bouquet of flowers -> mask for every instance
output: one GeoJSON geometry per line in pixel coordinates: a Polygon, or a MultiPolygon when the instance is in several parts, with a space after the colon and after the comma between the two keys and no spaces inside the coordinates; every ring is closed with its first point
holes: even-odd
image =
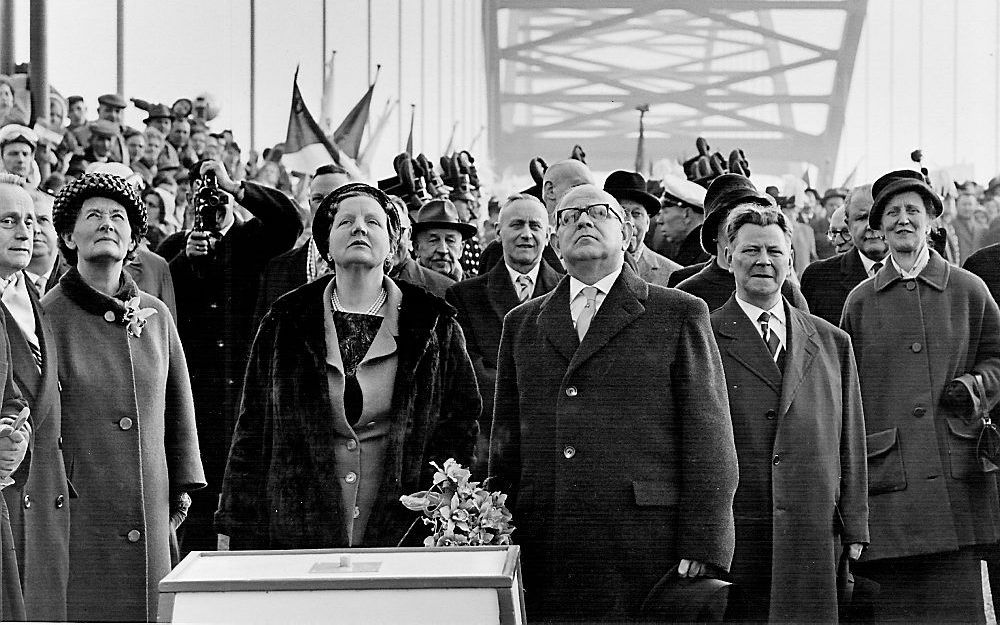
{"type": "Polygon", "coordinates": [[[436,462],[429,463],[436,469],[431,489],[400,497],[401,503],[408,509],[424,513],[417,519],[433,527],[433,533],[424,540],[425,547],[501,545],[509,545],[511,534],[515,528],[511,523],[512,515],[505,505],[507,495],[500,492],[490,492],[480,486],[480,482],[470,482],[471,472],[450,457],[441,468],[436,462]]]}

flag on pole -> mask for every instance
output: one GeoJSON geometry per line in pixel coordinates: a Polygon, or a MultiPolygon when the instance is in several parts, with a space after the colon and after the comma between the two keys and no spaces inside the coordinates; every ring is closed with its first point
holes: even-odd
{"type": "Polygon", "coordinates": [[[648,112],[650,108],[648,104],[644,104],[635,108],[640,112],[639,125],[639,132],[637,145],[637,149],[634,167],[634,171],[641,174],[645,162],[644,143],[644,115],[648,112]]]}
{"type": "Polygon", "coordinates": [[[810,169],[808,165],[807,165],[801,179],[805,182],[807,188],[813,188],[810,180],[810,169]]]}
{"type": "Polygon", "coordinates": [[[460,122],[455,121],[452,127],[450,136],[446,147],[443,153],[444,156],[447,156],[453,153],[454,149],[454,144],[457,128],[460,122]]]}
{"type": "Polygon", "coordinates": [[[328,140],[306,106],[297,84],[298,67],[296,69],[293,85],[291,107],[282,163],[288,170],[310,174],[320,166],[333,162],[342,165],[340,150],[328,140]]]}
{"type": "Polygon", "coordinates": [[[853,186],[853,182],[860,164],[861,160],[859,160],[844,180],[840,187],[846,189],[851,189],[853,186]]]}
{"type": "Polygon", "coordinates": [[[381,65],[378,65],[375,78],[359,101],[350,111],[340,125],[334,132],[333,141],[345,153],[353,159],[357,159],[359,154],[363,135],[369,120],[372,95],[381,65]]]}
{"type": "Polygon", "coordinates": [[[398,100],[389,99],[382,113],[376,122],[365,146],[361,151],[357,160],[358,167],[364,172],[370,172],[370,161],[376,150],[380,139],[397,104],[398,100]]]}
{"type": "Polygon", "coordinates": [[[330,53],[330,58],[327,64],[326,69],[323,94],[321,102],[321,121],[324,132],[329,133],[332,129],[332,125],[333,121],[332,116],[334,100],[334,65],[336,50],[330,53]]]}
{"type": "Polygon", "coordinates": [[[416,105],[411,103],[411,116],[409,132],[405,147],[405,152],[413,156],[414,150],[414,136],[415,114],[416,105]]]}

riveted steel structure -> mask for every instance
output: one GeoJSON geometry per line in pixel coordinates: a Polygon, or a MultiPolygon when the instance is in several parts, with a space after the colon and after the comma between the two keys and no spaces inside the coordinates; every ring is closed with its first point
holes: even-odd
{"type": "Polygon", "coordinates": [[[487,79],[491,152],[498,167],[524,168],[530,157],[565,158],[574,143],[582,144],[594,169],[607,170],[634,162],[639,106],[650,105],[645,118],[645,153],[652,158],[692,156],[696,136],[706,136],[713,149],[743,148],[756,170],[779,174],[801,168],[803,161],[817,166],[824,179],[832,174],[841,137],[852,73],[868,0],[485,0],[483,19],[487,79]]]}

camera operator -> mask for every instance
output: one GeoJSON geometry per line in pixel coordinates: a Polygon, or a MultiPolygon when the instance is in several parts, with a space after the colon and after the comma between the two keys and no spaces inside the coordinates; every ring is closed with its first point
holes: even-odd
{"type": "Polygon", "coordinates": [[[194,164],[190,170],[195,218],[194,229],[177,232],[163,241],[158,252],[170,261],[178,310],[178,328],[190,368],[201,454],[209,487],[194,494],[192,509],[180,535],[182,552],[214,549],[217,542],[212,523],[239,405],[241,387],[254,330],[252,320],[261,276],[269,260],[291,248],[302,229],[295,204],[281,192],[250,182],[234,183],[221,162],[207,159],[194,164]],[[255,217],[245,221],[234,213],[233,199],[255,217]]]}

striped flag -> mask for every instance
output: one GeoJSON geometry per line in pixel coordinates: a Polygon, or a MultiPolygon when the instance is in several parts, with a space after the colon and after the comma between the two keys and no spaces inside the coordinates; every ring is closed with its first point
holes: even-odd
{"type": "Polygon", "coordinates": [[[319,167],[332,162],[341,165],[341,153],[335,144],[328,140],[306,106],[297,84],[298,67],[294,76],[291,106],[282,164],[291,171],[310,174],[319,167]]]}

